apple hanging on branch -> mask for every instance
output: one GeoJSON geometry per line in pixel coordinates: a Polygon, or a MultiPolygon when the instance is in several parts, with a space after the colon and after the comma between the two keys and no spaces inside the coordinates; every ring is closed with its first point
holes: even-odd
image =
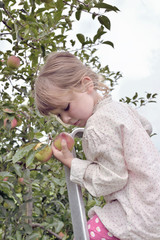
{"type": "MultiPolygon", "coordinates": [[[[7,124],[10,124],[10,128],[12,129],[16,127],[16,126],[20,126],[21,124],[21,118],[20,120],[21,116],[19,115],[15,117],[12,117],[14,118],[10,120],[7,116],[4,120],[4,127],[7,127],[7,124]]],[[[6,115],[8,115],[6,114],[10,115],[15,113],[10,109],[7,109],[7,108],[3,110],[6,115]]]]}
{"type": "Polygon", "coordinates": [[[71,152],[74,146],[74,140],[71,136],[71,135],[65,132],[63,132],[61,133],[60,134],[55,137],[57,138],[55,138],[53,143],[54,147],[60,151],[62,150],[62,146],[61,143],[63,139],[66,141],[68,149],[69,149],[71,152]]]}
{"type": "Polygon", "coordinates": [[[20,65],[20,58],[13,55],[14,56],[10,56],[7,61],[7,66],[13,69],[18,69],[20,65]]]}
{"type": "Polygon", "coordinates": [[[24,185],[25,184],[24,179],[23,177],[19,177],[18,179],[18,183],[22,185],[24,185]]]}
{"type": "MultiPolygon", "coordinates": [[[[11,119],[11,129],[15,128],[16,127],[18,122],[16,118],[15,117],[12,121],[11,119]]],[[[7,123],[9,120],[10,119],[6,118],[4,120],[4,127],[6,127],[7,123]]]]}
{"type": "Polygon", "coordinates": [[[37,151],[35,155],[35,160],[39,161],[43,163],[47,162],[48,161],[49,161],[53,154],[52,149],[50,145],[48,145],[44,144],[40,142],[34,147],[34,151],[35,150],[37,151]]]}

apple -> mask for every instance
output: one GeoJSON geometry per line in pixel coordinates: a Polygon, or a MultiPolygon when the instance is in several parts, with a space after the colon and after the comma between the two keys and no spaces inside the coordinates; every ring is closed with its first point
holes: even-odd
{"type": "MultiPolygon", "coordinates": [[[[16,127],[18,123],[17,119],[15,117],[12,121],[11,119],[11,127],[12,129],[16,127]]],[[[8,119],[9,118],[5,118],[4,121],[4,126],[5,128],[8,120],[8,119]]]]}
{"type": "Polygon", "coordinates": [[[20,61],[19,57],[17,57],[13,55],[14,56],[10,56],[7,61],[7,66],[13,69],[18,69],[18,68],[20,65],[20,61]]]}
{"type": "Polygon", "coordinates": [[[21,193],[22,191],[22,186],[18,185],[16,185],[15,188],[15,192],[17,193],[21,193]]]}
{"type": "Polygon", "coordinates": [[[65,141],[66,141],[68,149],[69,149],[71,152],[74,146],[74,140],[71,136],[71,135],[65,132],[60,133],[56,138],[55,138],[53,143],[54,147],[60,151],[62,150],[61,142],[63,138],[65,141]]]}
{"type": "Polygon", "coordinates": [[[37,160],[43,163],[48,161],[52,156],[53,154],[51,146],[42,144],[43,143],[38,143],[35,147],[34,149],[38,151],[37,152],[35,155],[35,160],[37,160]],[[39,152],[38,150],[39,148],[39,152]]]}
{"type": "Polygon", "coordinates": [[[65,235],[63,232],[60,232],[58,235],[63,238],[65,235]]]}
{"type": "Polygon", "coordinates": [[[4,181],[8,181],[8,177],[6,177],[2,180],[4,181]]]}
{"type": "Polygon", "coordinates": [[[4,208],[8,209],[9,208],[9,204],[7,202],[3,202],[5,203],[3,204],[4,208]]]}
{"type": "MultiPolygon", "coordinates": [[[[15,128],[18,124],[18,126],[21,125],[21,121],[22,122],[20,118],[22,117],[20,115],[16,115],[18,116],[18,120],[14,117],[11,121],[11,129],[15,128]]],[[[10,109],[7,108],[3,110],[5,113],[15,113],[10,109]]],[[[9,121],[8,117],[7,119],[6,117],[4,120],[4,127],[6,127],[7,123],[7,121],[9,121]]]]}
{"type": "Polygon", "coordinates": [[[22,178],[18,178],[18,183],[22,185],[24,184],[24,178],[20,177],[22,178]]]}

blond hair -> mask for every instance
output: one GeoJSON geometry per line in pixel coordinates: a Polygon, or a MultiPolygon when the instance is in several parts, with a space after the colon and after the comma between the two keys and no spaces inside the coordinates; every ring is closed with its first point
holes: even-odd
{"type": "Polygon", "coordinates": [[[37,107],[39,111],[42,115],[49,115],[53,110],[62,106],[62,104],[66,104],[66,102],[73,91],[77,91],[81,92],[85,90],[81,86],[81,82],[84,77],[87,76],[91,78],[93,82],[95,90],[99,90],[108,93],[108,87],[100,81],[99,75],[95,73],[92,69],[85,65],[74,55],[68,52],[57,52],[49,54],[44,65],[40,70],[39,74],[35,82],[35,102],[37,107]]]}

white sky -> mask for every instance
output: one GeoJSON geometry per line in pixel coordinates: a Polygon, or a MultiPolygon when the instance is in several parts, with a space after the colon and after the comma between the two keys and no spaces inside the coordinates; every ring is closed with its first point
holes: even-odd
{"type": "Polygon", "coordinates": [[[111,20],[111,33],[109,33],[110,39],[115,43],[115,49],[107,48],[104,54],[104,49],[103,51],[102,61],[106,61],[113,70],[120,70],[124,76],[120,80],[119,85],[112,96],[117,100],[123,97],[127,96],[132,97],[136,91],[142,96],[144,96],[145,92],[154,93],[159,93],[157,103],[150,104],[137,110],[149,119],[153,127],[153,131],[157,133],[157,136],[151,137],[158,150],[160,150],[160,4],[159,0],[136,0],[132,1],[124,0],[110,0],[106,2],[116,6],[121,10],[116,14],[112,14],[110,18],[111,20]]]}
{"type": "MultiPolygon", "coordinates": [[[[119,71],[123,74],[123,78],[120,79],[119,84],[113,92],[113,97],[116,101],[125,96],[132,97],[136,91],[140,96],[144,96],[145,92],[154,93],[159,93],[157,104],[153,103],[139,109],[137,110],[149,119],[152,124],[154,132],[158,135],[151,138],[159,151],[160,149],[160,0],[136,0],[132,1],[126,0],[106,0],[106,2],[119,8],[121,12],[115,13],[107,13],[111,21],[111,31],[106,34],[106,40],[111,40],[115,46],[114,50],[111,46],[106,46],[101,47],[98,53],[101,61],[109,66],[111,71],[119,71]]],[[[83,14],[81,20],[83,20],[81,26],[78,21],[76,24],[76,32],[75,34],[80,32],[88,35],[89,36],[96,32],[95,31],[96,20],[94,24],[90,22],[91,17],[88,17],[88,14],[83,14]]],[[[0,49],[2,46],[1,42],[0,49]]]]}

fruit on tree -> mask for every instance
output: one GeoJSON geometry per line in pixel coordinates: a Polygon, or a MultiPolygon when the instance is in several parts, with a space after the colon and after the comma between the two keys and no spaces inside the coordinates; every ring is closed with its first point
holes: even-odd
{"type": "Polygon", "coordinates": [[[13,69],[18,69],[18,68],[20,65],[20,61],[19,57],[17,57],[13,55],[14,56],[10,56],[7,61],[7,66],[13,69]]]}
{"type": "Polygon", "coordinates": [[[2,180],[4,181],[8,181],[8,177],[6,177],[2,180]]]}
{"type": "MultiPolygon", "coordinates": [[[[21,116],[19,114],[18,116],[18,120],[14,117],[11,121],[11,127],[12,129],[16,127],[18,124],[18,127],[21,123],[21,119],[20,121],[21,116]]],[[[3,110],[4,112],[9,114],[10,113],[15,113],[10,109],[7,108],[3,110]]],[[[6,127],[7,123],[9,120],[7,117],[4,119],[4,127],[6,127]]]]}
{"type": "Polygon", "coordinates": [[[24,179],[25,178],[21,177],[19,178],[18,179],[18,183],[22,185],[24,184],[24,179]]]}
{"type": "MultiPolygon", "coordinates": [[[[11,127],[12,129],[16,127],[18,123],[17,119],[15,117],[12,121],[11,119],[11,127]]],[[[8,119],[9,118],[5,118],[4,121],[4,127],[6,127],[8,119]]]]}
{"type": "Polygon", "coordinates": [[[9,208],[9,204],[6,202],[3,203],[4,208],[7,208],[5,209],[9,208]]]}
{"type": "Polygon", "coordinates": [[[22,186],[18,185],[16,185],[15,188],[15,192],[17,193],[21,193],[22,191],[22,186]]]}
{"type": "Polygon", "coordinates": [[[35,160],[37,160],[43,163],[49,161],[53,154],[51,146],[42,144],[43,143],[38,143],[35,147],[34,149],[38,152],[35,154],[35,160]],[[38,150],[39,148],[39,152],[38,150]]]}
{"type": "Polygon", "coordinates": [[[63,139],[66,141],[68,149],[69,149],[71,152],[74,146],[74,140],[71,136],[71,135],[65,132],[63,132],[61,133],[57,136],[56,137],[54,140],[53,144],[57,150],[58,149],[60,151],[62,150],[62,146],[61,143],[63,139]]]}
{"type": "Polygon", "coordinates": [[[65,235],[63,232],[60,232],[58,235],[63,238],[65,235]]]}

